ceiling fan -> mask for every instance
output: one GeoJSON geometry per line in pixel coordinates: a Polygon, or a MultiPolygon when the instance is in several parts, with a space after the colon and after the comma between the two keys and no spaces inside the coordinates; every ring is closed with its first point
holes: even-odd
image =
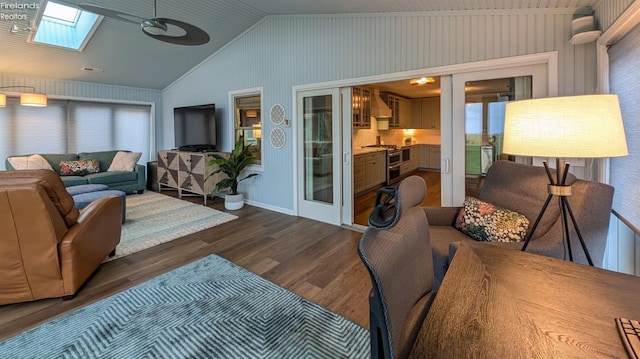
{"type": "Polygon", "coordinates": [[[99,6],[88,4],[78,4],[78,7],[87,11],[107,17],[140,25],[143,32],[147,35],[155,39],[173,44],[186,45],[192,46],[205,44],[209,41],[210,37],[205,31],[193,25],[174,19],[156,17],[156,1],[154,0],[154,8],[153,17],[144,18],[99,6]]]}

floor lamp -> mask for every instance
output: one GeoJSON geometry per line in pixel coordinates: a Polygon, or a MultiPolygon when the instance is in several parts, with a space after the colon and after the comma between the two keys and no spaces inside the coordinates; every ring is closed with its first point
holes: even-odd
{"type": "Polygon", "coordinates": [[[569,260],[573,262],[569,226],[569,220],[572,223],[588,262],[592,267],[593,264],[568,199],[571,194],[571,185],[566,183],[569,165],[564,159],[571,158],[607,158],[628,155],[619,102],[617,95],[583,95],[577,96],[543,98],[510,102],[506,106],[503,152],[512,155],[552,158],[556,158],[556,176],[554,180],[547,161],[543,162],[550,182],[548,186],[548,196],[536,220],[525,238],[522,251],[525,251],[535,231],[551,200],[555,196],[559,197],[564,235],[567,241],[569,260]]]}

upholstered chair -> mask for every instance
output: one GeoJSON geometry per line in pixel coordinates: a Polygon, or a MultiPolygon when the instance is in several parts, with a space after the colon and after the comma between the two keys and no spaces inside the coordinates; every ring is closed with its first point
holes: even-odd
{"type": "Polygon", "coordinates": [[[96,200],[80,211],[74,207],[73,198],[66,190],[59,176],[51,170],[0,171],[0,259],[0,304],[4,304],[56,297],[72,298],[79,289],[108,255],[113,254],[120,240],[122,199],[118,197],[106,197],[96,200]]]}
{"type": "Polygon", "coordinates": [[[394,208],[386,212],[394,214],[387,221],[381,220],[372,221],[359,241],[358,251],[361,258],[369,271],[372,282],[372,289],[369,300],[370,309],[371,358],[402,358],[407,357],[434,298],[433,286],[434,280],[432,257],[429,235],[429,227],[425,213],[419,205],[426,194],[426,184],[420,176],[410,176],[400,183],[395,194],[394,208]]]}
{"type": "MultiPolygon", "coordinates": [[[[548,195],[549,178],[544,168],[516,163],[511,161],[497,161],[489,169],[477,198],[498,207],[512,211],[525,216],[529,221],[529,227],[533,224],[541,210],[548,195]]],[[[595,266],[601,267],[603,262],[614,191],[611,186],[597,182],[580,180],[569,174],[566,183],[572,185],[572,193],[568,198],[588,250],[595,266]]],[[[461,207],[423,207],[429,222],[430,239],[433,250],[436,288],[438,288],[445,274],[456,248],[455,242],[476,240],[454,227],[461,207]]],[[[554,196],[533,235],[526,252],[563,259],[567,259],[567,244],[563,237],[563,223],[557,196],[554,196]]],[[[569,223],[570,233],[570,241],[574,262],[587,263],[585,255],[573,226],[569,223]]],[[[492,245],[497,245],[521,251],[524,242],[513,242],[485,242],[492,245]]],[[[555,169],[551,174],[555,178],[555,169]]]]}

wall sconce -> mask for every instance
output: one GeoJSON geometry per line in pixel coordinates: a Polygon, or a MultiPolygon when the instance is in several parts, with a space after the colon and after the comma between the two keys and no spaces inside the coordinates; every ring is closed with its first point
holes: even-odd
{"type": "MultiPolygon", "coordinates": [[[[22,106],[43,107],[47,106],[47,96],[43,94],[35,93],[35,87],[25,86],[4,86],[0,88],[0,89],[19,88],[31,89],[31,92],[24,92],[20,94],[20,103],[22,106]]],[[[6,107],[6,94],[0,93],[0,107],[6,107]]]]}

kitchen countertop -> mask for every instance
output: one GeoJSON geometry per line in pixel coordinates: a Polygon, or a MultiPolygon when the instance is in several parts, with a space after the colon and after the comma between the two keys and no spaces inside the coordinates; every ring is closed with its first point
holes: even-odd
{"type": "Polygon", "coordinates": [[[365,148],[354,148],[353,151],[353,155],[358,155],[363,154],[376,152],[380,151],[384,151],[388,150],[386,148],[374,147],[369,147],[365,148]]]}
{"type": "MultiPolygon", "coordinates": [[[[362,148],[354,148],[353,151],[353,155],[357,155],[375,152],[380,151],[386,151],[386,148],[378,147],[366,147],[362,148]]],[[[440,144],[438,143],[414,143],[416,144],[404,145],[396,145],[399,149],[408,147],[412,146],[425,145],[435,145],[440,146],[440,144]]]]}

